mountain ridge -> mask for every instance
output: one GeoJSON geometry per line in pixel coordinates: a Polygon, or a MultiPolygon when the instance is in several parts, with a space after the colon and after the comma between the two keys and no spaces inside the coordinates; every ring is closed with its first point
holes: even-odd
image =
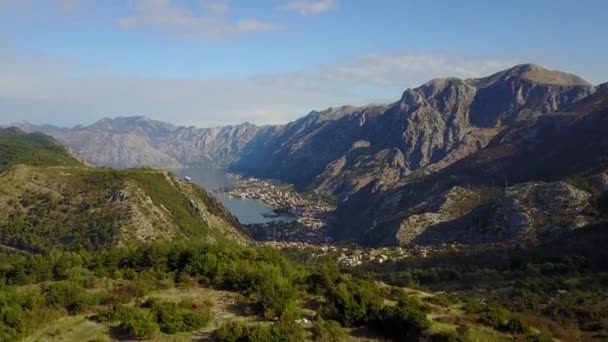
{"type": "Polygon", "coordinates": [[[44,252],[60,247],[73,250],[106,248],[112,246],[159,240],[199,239],[211,242],[230,240],[241,243],[249,243],[250,239],[236,218],[213,197],[203,189],[182,180],[167,171],[148,169],[113,170],[105,168],[95,168],[82,164],[52,138],[40,133],[26,133],[17,128],[0,129],[0,181],[3,185],[0,191],[0,244],[29,252],[44,252]]]}
{"type": "Polygon", "coordinates": [[[599,212],[595,203],[605,196],[608,189],[608,142],[604,133],[608,126],[608,93],[599,91],[569,108],[572,113],[553,114],[521,122],[499,133],[482,149],[436,173],[402,182],[393,189],[383,193],[375,193],[368,188],[361,191],[350,201],[338,207],[336,220],[351,228],[345,231],[333,230],[336,235],[346,234],[352,237],[361,234],[356,240],[369,242],[373,244],[448,243],[456,241],[462,243],[480,242],[479,238],[485,236],[485,242],[503,242],[510,239],[531,239],[553,237],[569,229],[575,229],[605,219],[606,213],[599,212]],[[516,234],[507,239],[503,234],[508,232],[516,234]],[[561,207],[553,207],[554,203],[564,203],[561,207]]]}

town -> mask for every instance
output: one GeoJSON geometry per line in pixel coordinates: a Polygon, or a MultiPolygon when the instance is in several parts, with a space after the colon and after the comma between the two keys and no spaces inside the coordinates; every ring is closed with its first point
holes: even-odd
{"type": "Polygon", "coordinates": [[[313,230],[317,230],[321,229],[327,225],[327,218],[336,208],[326,201],[311,195],[304,195],[297,192],[287,185],[280,185],[268,180],[259,179],[254,177],[244,178],[235,174],[227,175],[233,180],[235,185],[231,187],[217,190],[224,193],[233,198],[252,199],[258,200],[275,209],[271,212],[266,217],[292,216],[295,217],[297,222],[306,227],[313,230]]]}
{"type": "Polygon", "coordinates": [[[426,258],[432,254],[443,250],[458,248],[457,244],[450,244],[432,247],[416,246],[409,248],[398,247],[366,248],[355,245],[336,245],[328,233],[327,222],[335,207],[324,200],[309,195],[297,193],[291,186],[279,184],[272,181],[251,177],[245,178],[235,174],[229,174],[235,185],[231,187],[216,190],[222,192],[233,198],[253,199],[258,200],[276,209],[268,213],[268,217],[292,216],[296,219],[292,221],[277,220],[265,223],[248,224],[243,226],[259,244],[282,250],[308,250],[316,258],[328,257],[335,260],[341,267],[353,267],[368,264],[380,264],[401,261],[411,257],[426,258]]]}
{"type": "Polygon", "coordinates": [[[307,250],[314,258],[329,258],[335,260],[337,264],[343,267],[353,267],[370,264],[379,264],[403,261],[409,258],[426,258],[432,255],[433,253],[443,251],[454,246],[437,246],[431,247],[419,246],[415,246],[411,248],[395,247],[371,248],[366,248],[355,245],[334,245],[327,243],[320,244],[302,241],[286,241],[270,240],[259,243],[280,250],[307,250]]]}
{"type": "Polygon", "coordinates": [[[326,227],[314,230],[298,222],[275,221],[267,223],[245,225],[244,227],[259,244],[281,250],[308,251],[313,257],[328,257],[335,260],[341,267],[352,267],[374,263],[378,264],[401,261],[411,257],[426,258],[436,252],[458,248],[457,244],[448,244],[430,247],[422,246],[414,246],[409,248],[399,247],[367,248],[354,244],[336,245],[333,240],[327,233],[326,227]]]}

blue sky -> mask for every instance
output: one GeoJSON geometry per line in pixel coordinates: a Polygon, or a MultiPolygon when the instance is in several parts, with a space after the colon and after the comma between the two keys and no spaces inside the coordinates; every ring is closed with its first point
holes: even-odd
{"type": "Polygon", "coordinates": [[[18,120],[66,125],[89,123],[102,117],[125,115],[143,115],[180,124],[211,126],[249,121],[260,124],[286,122],[315,109],[346,104],[395,101],[406,88],[416,86],[431,78],[448,76],[471,77],[482,76],[522,62],[531,62],[579,74],[594,84],[608,81],[608,68],[606,64],[608,27],[604,24],[608,2],[597,0],[579,2],[558,0],[513,1],[300,0],[0,0],[0,123],[18,120]]]}

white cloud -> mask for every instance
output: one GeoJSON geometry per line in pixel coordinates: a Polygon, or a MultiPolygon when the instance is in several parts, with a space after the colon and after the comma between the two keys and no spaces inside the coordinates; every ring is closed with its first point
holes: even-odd
{"type": "Polygon", "coordinates": [[[281,8],[286,9],[284,10],[292,11],[304,16],[308,16],[319,15],[329,11],[336,7],[336,0],[293,0],[288,3],[281,8]]]}
{"type": "Polygon", "coordinates": [[[116,21],[120,26],[127,29],[144,28],[154,28],[166,30],[190,39],[199,39],[214,40],[237,36],[250,33],[269,32],[278,29],[275,24],[257,19],[249,18],[236,20],[232,20],[226,16],[230,12],[227,2],[215,0],[202,2],[202,7],[206,13],[199,14],[190,9],[176,6],[171,0],[134,0],[133,5],[134,13],[130,16],[120,18],[116,21]]]}
{"type": "Polygon", "coordinates": [[[477,59],[446,55],[397,53],[391,54],[376,54],[360,57],[353,60],[335,64],[319,66],[309,70],[277,75],[262,75],[255,78],[262,84],[272,84],[278,87],[294,87],[323,89],[340,87],[351,90],[352,94],[373,101],[372,94],[386,95],[382,99],[389,99],[391,95],[396,99],[399,93],[407,88],[419,85],[433,78],[446,77],[452,77],[467,78],[483,76],[513,66],[521,61],[514,59],[477,59]]]}
{"type": "Polygon", "coordinates": [[[39,123],[75,124],[92,122],[102,117],[122,115],[142,115],[179,124],[192,124],[200,126],[210,126],[248,121],[260,124],[288,122],[313,110],[346,104],[361,105],[371,102],[391,102],[397,100],[406,88],[416,86],[434,77],[445,76],[469,77],[486,75],[514,64],[513,60],[488,60],[438,55],[380,54],[358,58],[341,63],[315,67],[305,71],[258,76],[243,80],[219,80],[124,76],[119,77],[83,76],[92,67],[71,62],[46,58],[42,56],[25,58],[0,50],[0,122],[27,120],[39,123]]]}

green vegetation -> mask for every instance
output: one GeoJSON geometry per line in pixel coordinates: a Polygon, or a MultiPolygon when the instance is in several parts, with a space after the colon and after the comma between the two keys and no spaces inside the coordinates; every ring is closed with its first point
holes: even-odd
{"type": "MultiPolygon", "coordinates": [[[[0,341],[43,338],[60,339],[66,326],[80,326],[70,337],[77,340],[110,337],[114,339],[163,340],[176,336],[206,336],[221,341],[339,341],[370,337],[393,340],[465,341],[510,340],[548,341],[555,337],[565,340],[604,338],[608,335],[608,255],[605,223],[574,232],[565,238],[540,247],[483,248],[434,255],[429,259],[411,258],[403,262],[340,270],[333,260],[326,262],[301,253],[285,254],[269,248],[237,245],[200,217],[202,209],[231,223],[231,219],[210,195],[163,172],[148,169],[116,170],[72,166],[53,158],[26,153],[19,158],[6,153],[0,178],[6,185],[0,193],[0,244],[22,250],[23,254],[6,248],[0,254],[0,341]],[[123,204],[128,196],[141,196],[139,211],[155,211],[159,226],[176,225],[174,241],[138,242],[124,231],[132,208],[123,204]],[[191,294],[201,289],[231,294],[229,302],[219,306],[201,298],[182,296],[174,298],[166,294],[177,289],[191,294]],[[422,290],[421,286],[446,293],[436,294],[422,290]],[[19,166],[15,163],[32,163],[39,166],[19,166]],[[156,208],[146,207],[146,203],[156,203],[156,208]]],[[[606,196],[597,196],[596,210],[606,212],[606,196]]],[[[0,140],[22,139],[8,133],[0,134],[0,140]]],[[[38,137],[27,140],[34,144],[38,137]]]]}
{"type": "Polygon", "coordinates": [[[107,248],[119,244],[128,244],[142,240],[171,239],[178,238],[217,241],[232,239],[247,241],[237,222],[214,198],[198,187],[180,181],[169,173],[150,169],[137,169],[119,170],[86,167],[75,159],[51,138],[42,134],[26,134],[16,129],[0,130],[0,182],[4,185],[0,191],[0,245],[32,253],[45,253],[57,247],[73,251],[107,248]]]}
{"type": "Polygon", "coordinates": [[[101,322],[110,323],[117,323],[112,330],[113,334],[118,336],[139,339],[149,339],[155,336],[160,332],[167,334],[174,334],[182,332],[190,332],[198,330],[204,327],[210,322],[211,316],[209,308],[201,308],[193,307],[192,302],[185,300],[179,303],[166,302],[162,302],[153,299],[149,299],[138,306],[120,304],[111,306],[110,308],[103,310],[97,314],[96,319],[101,322]]]}
{"type": "MultiPolygon", "coordinates": [[[[162,203],[165,208],[170,211],[175,222],[181,229],[182,233],[189,237],[203,237],[211,234],[216,238],[221,238],[221,234],[215,234],[214,230],[210,229],[208,225],[202,224],[200,217],[196,210],[187,198],[175,188],[175,185],[168,181],[164,173],[145,169],[139,170],[111,171],[114,172],[120,172],[124,178],[136,181],[141,186],[154,202],[158,203],[162,203]]],[[[206,207],[213,213],[220,216],[224,214],[219,207],[218,203],[214,199],[199,188],[195,188],[198,198],[202,200],[206,207]]]]}
{"type": "MultiPolygon", "coordinates": [[[[285,341],[314,339],[324,341],[340,341],[350,334],[350,330],[365,327],[371,334],[391,339],[432,337],[436,339],[463,335],[457,331],[459,324],[440,321],[436,318],[450,311],[453,301],[444,299],[425,303],[418,293],[343,274],[333,264],[315,263],[305,266],[287,259],[279,252],[268,248],[239,246],[231,243],[214,244],[157,242],[136,246],[76,252],[53,251],[44,255],[0,254],[0,299],[1,303],[0,330],[3,340],[16,340],[33,333],[41,323],[69,315],[87,315],[94,323],[104,325],[112,336],[119,338],[144,339],[162,339],[166,335],[201,332],[216,326],[215,338],[222,341],[285,341]],[[216,321],[212,306],[204,301],[186,297],[175,298],[150,295],[174,288],[195,288],[199,286],[238,293],[242,296],[237,304],[243,314],[255,317],[253,321],[245,320],[216,321]]],[[[464,326],[474,327],[483,326],[497,334],[527,335],[530,329],[520,329],[512,322],[500,326],[495,323],[501,320],[477,320],[478,313],[471,313],[471,318],[463,318],[464,326]]]]}
{"type": "Polygon", "coordinates": [[[117,235],[119,223],[125,218],[126,212],[118,208],[111,210],[92,210],[100,201],[102,197],[90,197],[81,201],[66,197],[62,198],[54,198],[50,194],[40,193],[24,193],[17,203],[13,203],[13,210],[8,214],[7,219],[0,223],[0,244],[31,252],[41,252],[50,250],[55,246],[64,246],[69,250],[94,249],[111,246],[117,235]]]}
{"type": "Polygon", "coordinates": [[[247,325],[240,323],[230,323],[223,326],[216,332],[216,340],[223,342],[242,342],[267,341],[271,342],[290,341],[301,341],[306,340],[306,331],[300,326],[286,316],[274,325],[247,325]]]}
{"type": "Polygon", "coordinates": [[[0,244],[35,253],[44,253],[58,246],[74,251],[107,248],[120,242],[127,243],[139,240],[140,236],[134,235],[138,225],[151,226],[149,234],[167,238],[180,237],[186,238],[209,239],[217,241],[226,239],[225,231],[211,227],[200,215],[200,208],[208,210],[238,235],[237,224],[231,216],[223,212],[220,205],[203,190],[189,184],[179,184],[164,172],[146,169],[115,170],[99,168],[71,167],[54,168],[36,167],[22,167],[18,169],[10,169],[0,173],[0,179],[8,184],[0,193],[0,205],[6,215],[0,215],[0,244]],[[131,205],[136,205],[150,223],[142,224],[133,220],[131,205]],[[129,203],[124,202],[124,197],[130,199],[129,203]],[[196,206],[193,201],[201,201],[196,206]],[[152,201],[147,203],[146,197],[152,201]]]}
{"type": "Polygon", "coordinates": [[[581,334],[588,340],[608,335],[608,251],[605,247],[608,237],[605,233],[608,225],[603,223],[575,231],[562,238],[539,246],[501,247],[480,247],[462,251],[440,253],[426,259],[413,258],[399,263],[363,267],[353,271],[358,276],[367,276],[397,286],[423,286],[434,291],[448,291],[462,298],[470,298],[464,307],[466,313],[480,323],[505,333],[516,334],[528,334],[530,325],[540,330],[540,334],[532,334],[536,340],[548,333],[563,340],[577,339],[581,334]]]}
{"type": "Polygon", "coordinates": [[[316,341],[325,342],[337,342],[344,341],[347,335],[345,330],[338,322],[329,320],[324,320],[320,317],[315,324],[313,329],[314,335],[316,341]]]}
{"type": "Polygon", "coordinates": [[[155,301],[147,305],[150,305],[150,309],[154,314],[162,332],[170,334],[174,334],[178,332],[190,332],[198,330],[208,324],[211,318],[209,310],[193,307],[192,302],[186,300],[179,303],[166,303],[155,301]]]}
{"type": "Polygon", "coordinates": [[[114,334],[123,337],[140,340],[145,340],[153,338],[158,334],[160,329],[158,324],[155,320],[153,314],[137,311],[133,315],[120,322],[120,323],[114,330],[114,334]]]}
{"type": "Polygon", "coordinates": [[[27,134],[14,129],[0,129],[0,170],[7,167],[18,164],[24,164],[40,166],[61,165],[79,165],[80,163],[75,158],[71,156],[63,146],[57,144],[51,137],[38,133],[27,134]]]}

